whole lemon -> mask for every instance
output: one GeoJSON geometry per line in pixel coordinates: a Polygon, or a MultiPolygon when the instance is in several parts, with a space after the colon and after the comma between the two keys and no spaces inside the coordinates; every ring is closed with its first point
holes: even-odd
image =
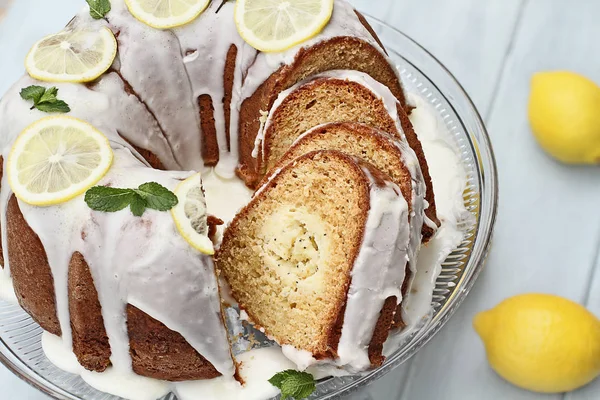
{"type": "Polygon", "coordinates": [[[484,343],[490,365],[502,377],[516,386],[532,391],[546,393],[558,393],[574,390],[594,380],[600,373],[600,320],[580,305],[571,301],[557,296],[541,294],[524,294],[507,299],[494,308],[478,314],[474,320],[474,326],[484,343]]]}
{"type": "Polygon", "coordinates": [[[542,72],[534,75],[532,79],[528,111],[530,124],[534,134],[541,147],[558,160],[566,163],[581,164],[593,164],[600,163],[600,87],[590,80],[580,75],[570,72],[542,72]]]}

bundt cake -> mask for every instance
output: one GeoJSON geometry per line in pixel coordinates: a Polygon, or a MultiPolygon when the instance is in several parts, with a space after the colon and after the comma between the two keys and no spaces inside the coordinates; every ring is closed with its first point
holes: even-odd
{"type": "Polygon", "coordinates": [[[299,352],[308,352],[315,363],[328,363],[355,373],[383,363],[382,346],[393,324],[402,325],[400,304],[415,272],[419,246],[433,237],[438,224],[434,194],[423,149],[408,117],[410,110],[396,69],[369,24],[344,0],[335,0],[331,20],[319,34],[284,52],[257,52],[239,36],[234,20],[234,2],[211,1],[207,9],[191,22],[173,29],[155,29],[134,18],[123,0],[110,0],[110,10],[101,18],[92,18],[88,6],[67,25],[66,31],[110,29],[119,46],[112,66],[97,79],[86,83],[46,83],[24,75],[0,101],[0,172],[1,176],[0,213],[2,269],[11,276],[20,306],[45,330],[60,337],[85,369],[96,372],[115,371],[168,381],[232,379],[238,367],[228,339],[219,285],[217,269],[251,321],[285,347],[285,354],[297,362],[299,352]],[[52,88],[69,107],[68,116],[87,122],[109,139],[115,161],[98,185],[110,188],[133,188],[152,181],[171,191],[192,175],[191,169],[213,178],[205,187],[208,209],[199,222],[220,245],[215,225],[226,228],[216,259],[191,247],[169,213],[148,209],[140,218],[126,208],[113,213],[90,209],[82,194],[61,204],[36,207],[17,197],[8,183],[5,163],[20,132],[48,115],[23,97],[21,90],[32,87],[52,88]],[[251,201],[238,189],[256,191],[251,201]]]}
{"type": "Polygon", "coordinates": [[[399,187],[385,174],[370,164],[339,152],[318,150],[302,155],[279,170],[234,219],[227,229],[216,259],[219,269],[229,284],[233,294],[252,321],[283,346],[287,345],[296,350],[309,352],[315,360],[332,360],[338,365],[358,371],[382,364],[382,347],[391,326],[396,307],[402,299],[401,288],[404,282],[409,243],[409,197],[405,200],[399,187]]]}

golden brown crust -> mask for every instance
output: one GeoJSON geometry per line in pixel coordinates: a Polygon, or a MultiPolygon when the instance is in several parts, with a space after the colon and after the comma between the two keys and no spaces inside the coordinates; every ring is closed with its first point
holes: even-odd
{"type": "Polygon", "coordinates": [[[198,97],[198,102],[200,117],[202,137],[202,157],[205,165],[210,166],[215,166],[219,160],[219,153],[218,142],[215,124],[215,118],[214,113],[213,100],[209,94],[204,94],[198,97]]]}
{"type": "Polygon", "coordinates": [[[382,365],[385,359],[382,353],[383,351],[383,345],[387,339],[390,330],[392,326],[397,305],[397,298],[394,296],[387,298],[382,309],[373,334],[368,350],[369,359],[373,367],[378,367],[382,365]]]}
{"type": "Polygon", "coordinates": [[[180,334],[169,329],[162,323],[132,305],[127,305],[127,326],[130,342],[130,351],[133,369],[136,374],[152,378],[176,382],[188,380],[213,379],[221,375],[214,366],[196,351],[180,334]]]}
{"type": "Polygon", "coordinates": [[[236,46],[232,44],[229,49],[226,58],[224,73],[224,96],[223,100],[225,124],[225,130],[228,149],[230,151],[231,147],[230,140],[231,106],[233,87],[235,76],[236,62],[238,50],[236,46]]]}
{"type": "Polygon", "coordinates": [[[61,336],[61,330],[56,311],[54,281],[45,250],[37,234],[31,229],[21,213],[16,197],[12,195],[8,203],[7,212],[7,229],[8,251],[10,262],[10,269],[16,296],[22,308],[45,330],[57,336],[61,336]]]}
{"type": "Polygon", "coordinates": [[[241,106],[240,115],[239,143],[240,149],[240,166],[238,170],[238,176],[244,180],[249,187],[255,187],[261,176],[260,172],[256,170],[256,161],[252,156],[256,136],[259,130],[261,111],[269,111],[279,94],[307,77],[327,71],[339,69],[348,69],[360,71],[368,74],[389,88],[404,107],[406,103],[401,83],[394,68],[380,51],[370,44],[358,38],[343,36],[322,41],[308,48],[299,50],[293,63],[282,67],[265,81],[252,96],[244,100],[241,106]]]}
{"type": "Polygon", "coordinates": [[[71,258],[68,275],[69,309],[72,334],[73,350],[80,364],[85,368],[92,371],[103,372],[110,364],[111,350],[103,319],[101,306],[89,267],[81,253],[75,252],[71,258]]]}
{"type": "Polygon", "coordinates": [[[244,181],[247,186],[251,188],[255,188],[261,178],[258,169],[257,159],[252,155],[254,148],[256,137],[260,128],[260,123],[261,111],[269,111],[277,95],[274,95],[278,77],[282,67],[279,71],[273,74],[262,83],[253,95],[243,101],[240,108],[239,125],[239,153],[240,163],[236,171],[237,176],[244,181]]]}

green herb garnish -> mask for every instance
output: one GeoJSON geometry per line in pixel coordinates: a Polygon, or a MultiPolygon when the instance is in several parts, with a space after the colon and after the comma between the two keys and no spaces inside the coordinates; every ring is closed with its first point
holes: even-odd
{"type": "Polygon", "coordinates": [[[316,384],[314,378],[311,374],[294,370],[285,370],[275,375],[268,381],[274,386],[281,390],[281,400],[284,400],[288,398],[292,398],[299,400],[309,397],[316,389],[316,384]]]}
{"type": "Polygon", "coordinates": [[[139,217],[144,214],[146,208],[154,209],[160,211],[168,211],[178,204],[178,200],[175,194],[166,188],[155,182],[151,182],[140,185],[137,189],[127,189],[115,188],[104,186],[96,186],[89,189],[85,195],[85,201],[90,208],[97,211],[108,212],[114,212],[119,211],[129,206],[132,214],[139,217]]]}
{"type": "Polygon", "coordinates": [[[89,6],[90,10],[90,15],[95,19],[101,19],[105,17],[108,12],[110,12],[111,8],[110,0],[86,0],[89,6]]]}
{"type": "Polygon", "coordinates": [[[47,89],[41,86],[32,85],[21,90],[20,95],[23,99],[33,101],[33,106],[29,109],[37,109],[44,112],[51,113],[53,112],[64,113],[71,111],[67,103],[57,98],[58,88],[54,87],[47,89]]]}

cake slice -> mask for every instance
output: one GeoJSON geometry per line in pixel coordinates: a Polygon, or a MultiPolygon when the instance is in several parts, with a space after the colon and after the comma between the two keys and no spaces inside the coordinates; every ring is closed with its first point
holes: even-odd
{"type": "Polygon", "coordinates": [[[301,156],[275,174],[233,221],[227,229],[216,258],[217,267],[231,288],[233,296],[255,325],[262,328],[284,348],[285,353],[303,369],[310,363],[327,362],[352,371],[361,371],[383,363],[382,344],[386,339],[397,307],[402,297],[400,289],[404,281],[409,241],[408,205],[397,185],[393,184],[389,177],[368,164],[336,151],[315,151],[301,156]],[[306,354],[310,354],[311,362],[306,363],[306,354]]]}
{"type": "MultiPolygon", "coordinates": [[[[312,129],[300,136],[265,178],[262,183],[267,182],[275,172],[304,154],[318,150],[337,150],[349,155],[359,158],[371,164],[390,177],[393,182],[399,187],[409,207],[410,234],[409,261],[406,265],[406,279],[402,289],[402,294],[404,298],[416,273],[417,254],[421,241],[427,242],[431,237],[422,237],[421,231],[423,226],[424,198],[418,183],[413,182],[406,163],[416,162],[406,147],[386,133],[366,125],[355,123],[331,123],[322,125],[312,129]]],[[[395,319],[395,327],[404,326],[401,309],[399,304],[395,319]]]]}
{"type": "Polygon", "coordinates": [[[391,135],[406,145],[405,153],[411,157],[411,161],[407,164],[414,181],[425,185],[423,191],[427,202],[426,213],[428,223],[423,226],[423,236],[427,239],[433,235],[439,223],[436,212],[434,190],[429,173],[428,165],[419,140],[415,133],[409,120],[394,96],[387,88],[364,73],[342,70],[344,71],[330,71],[305,82],[300,83],[280,95],[270,112],[257,138],[254,151],[261,174],[265,174],[274,167],[279,160],[301,134],[318,125],[334,122],[357,122],[376,128],[391,135]]]}

